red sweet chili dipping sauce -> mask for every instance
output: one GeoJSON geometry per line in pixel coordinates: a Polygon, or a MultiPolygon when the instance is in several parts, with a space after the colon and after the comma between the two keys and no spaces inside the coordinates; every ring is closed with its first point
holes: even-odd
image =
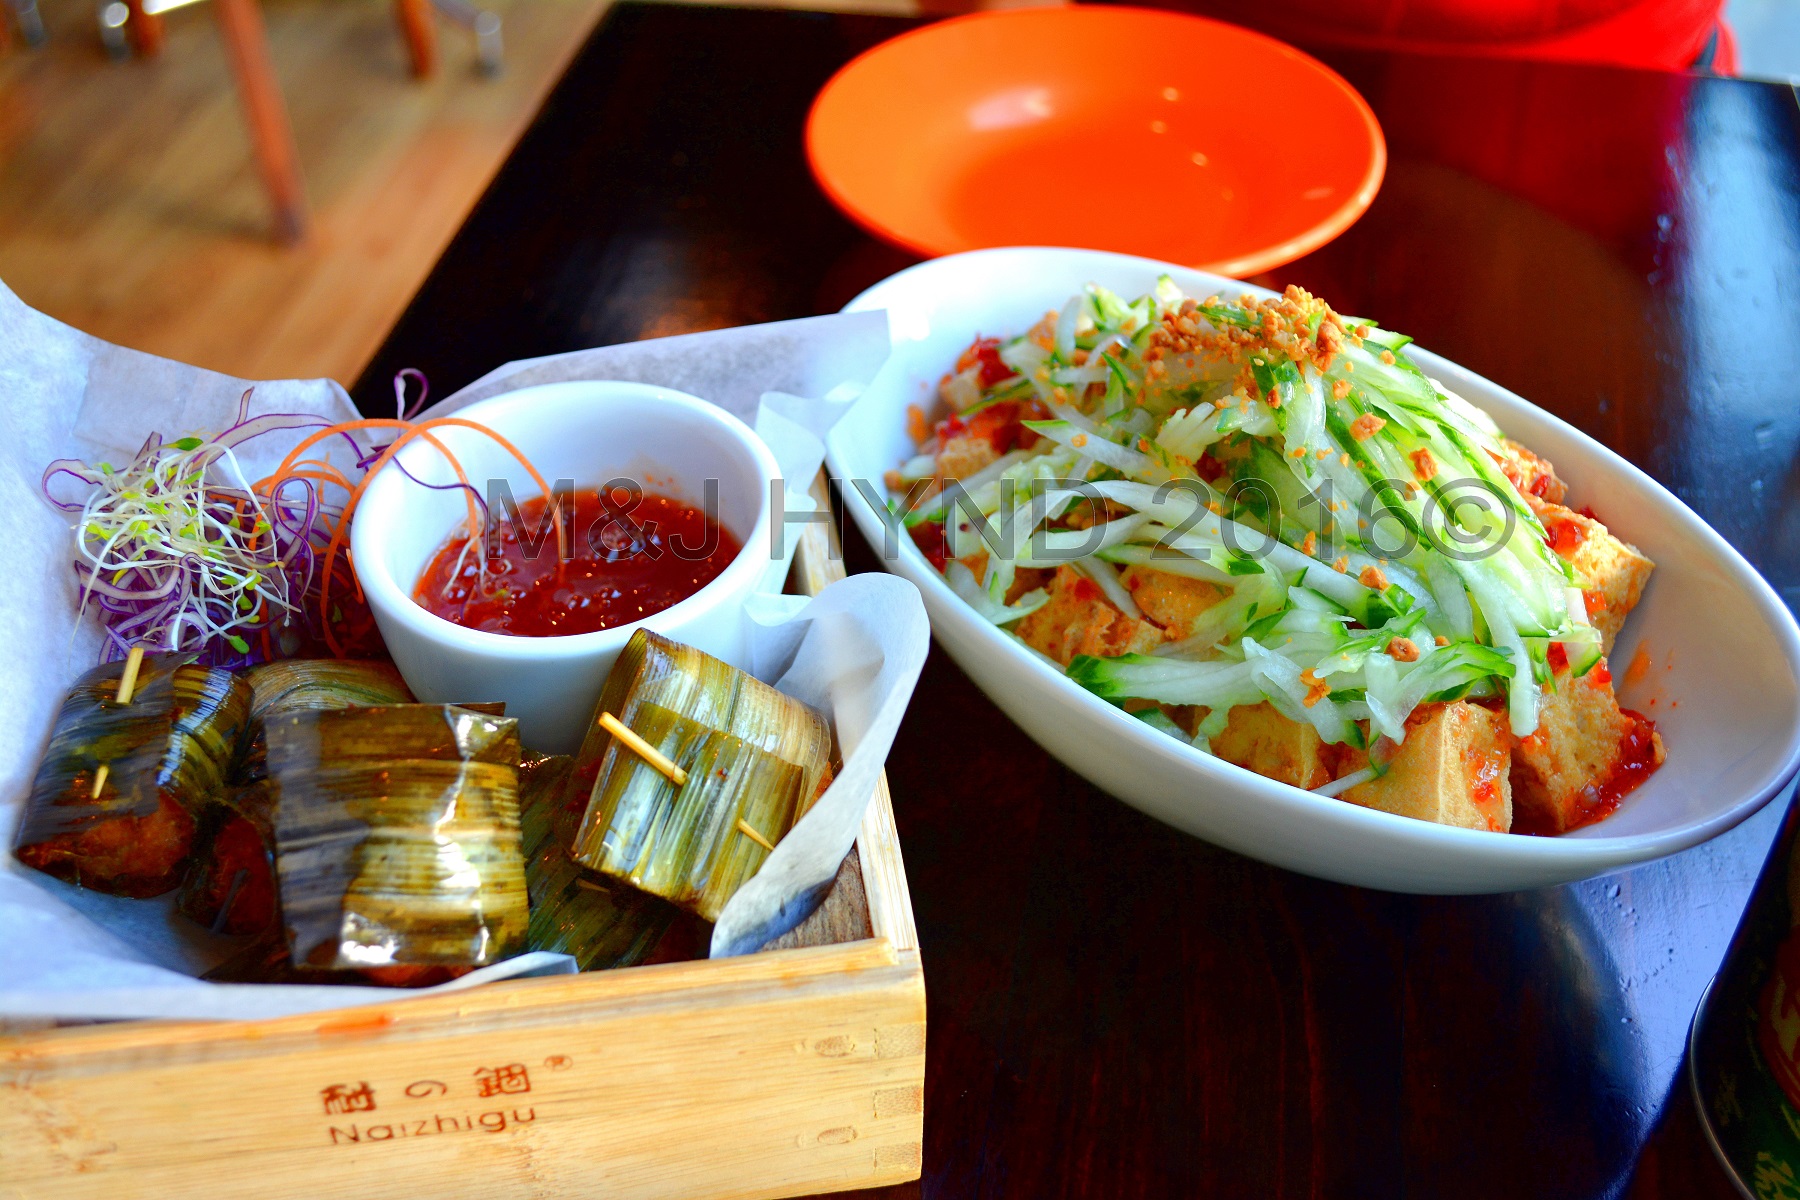
{"type": "Polygon", "coordinates": [[[723,571],[742,549],[735,539],[696,507],[647,492],[626,503],[622,489],[605,499],[595,489],[573,492],[573,518],[565,518],[568,561],[560,560],[555,522],[549,519],[547,498],[541,496],[519,503],[517,523],[496,511],[497,526],[487,540],[485,570],[473,548],[465,554],[466,539],[454,536],[436,553],[415,588],[414,600],[434,614],[471,629],[533,637],[574,635],[624,625],[667,608],[696,592],[723,571]]]}

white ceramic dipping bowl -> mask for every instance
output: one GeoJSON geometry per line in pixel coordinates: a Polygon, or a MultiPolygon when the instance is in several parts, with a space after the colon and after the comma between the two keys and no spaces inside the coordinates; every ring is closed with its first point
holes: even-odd
{"type": "MultiPolygon", "coordinates": [[[[569,753],[578,748],[607,673],[632,633],[642,626],[742,667],[749,667],[744,602],[760,586],[769,562],[770,495],[780,470],[768,448],[746,424],[716,406],[682,393],[639,383],[582,381],[528,387],[467,406],[450,415],[485,425],[510,441],[553,487],[566,478],[580,491],[628,477],[648,491],[705,508],[707,480],[717,480],[717,522],[744,548],[722,573],[693,595],[637,622],[595,632],[553,637],[514,636],[465,628],[426,611],[411,595],[434,555],[468,523],[464,492],[421,486],[391,463],[370,483],[354,517],[351,540],[355,571],[389,651],[414,695],[428,703],[503,701],[520,724],[522,742],[536,751],[569,753]]],[[[491,480],[505,479],[520,505],[540,491],[519,462],[495,441],[474,430],[446,426],[434,431],[485,497],[491,480]]],[[[416,479],[435,486],[455,482],[455,474],[437,451],[419,439],[403,449],[395,460],[416,479]]],[[[553,534],[545,552],[555,554],[553,534]]]]}

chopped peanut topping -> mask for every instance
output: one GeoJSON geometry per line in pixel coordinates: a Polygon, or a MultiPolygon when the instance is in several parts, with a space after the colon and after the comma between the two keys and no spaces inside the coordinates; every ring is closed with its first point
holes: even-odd
{"type": "Polygon", "coordinates": [[[1347,556],[1341,556],[1332,563],[1333,569],[1339,573],[1343,574],[1347,574],[1348,562],[1347,556]]]}
{"type": "Polygon", "coordinates": [[[1420,652],[1416,644],[1409,639],[1402,637],[1394,637],[1385,649],[1385,653],[1400,662],[1413,662],[1419,660],[1420,652]]]}
{"type": "MultiPolygon", "coordinates": [[[[1327,371],[1350,338],[1340,318],[1329,306],[1299,287],[1290,285],[1282,296],[1266,300],[1248,295],[1226,302],[1215,296],[1202,303],[1184,302],[1177,311],[1166,312],[1146,347],[1166,354],[1195,355],[1236,364],[1244,362],[1249,353],[1265,347],[1321,372],[1327,371]],[[1251,329],[1228,323],[1214,328],[1202,312],[1223,307],[1235,308],[1256,324],[1251,329]]],[[[1278,407],[1278,397],[1270,397],[1271,407],[1278,407]]]]}
{"type": "Polygon", "coordinates": [[[1311,556],[1316,553],[1317,545],[1317,538],[1315,532],[1309,530],[1299,547],[1300,551],[1304,554],[1311,556]]]}
{"type": "Polygon", "coordinates": [[[1448,638],[1442,635],[1435,635],[1435,642],[1437,646],[1443,646],[1448,645],[1448,638]]]}
{"type": "Polygon", "coordinates": [[[1304,706],[1310,708],[1329,695],[1331,688],[1329,683],[1317,675],[1311,667],[1301,671],[1301,680],[1307,684],[1308,690],[1302,702],[1304,706]]]}
{"type": "Polygon", "coordinates": [[[1420,447],[1408,455],[1413,465],[1413,470],[1416,478],[1423,482],[1431,480],[1438,474],[1439,466],[1429,447],[1420,447]]]}
{"type": "Polygon", "coordinates": [[[1393,365],[1396,361],[1394,354],[1389,350],[1384,349],[1379,357],[1382,362],[1387,365],[1393,365]]]}
{"type": "Polygon", "coordinates": [[[1385,419],[1371,413],[1364,413],[1356,418],[1349,427],[1349,432],[1354,439],[1359,442],[1365,441],[1384,428],[1386,423],[1385,419]]]}
{"type": "Polygon", "coordinates": [[[1374,563],[1364,567],[1358,577],[1361,584],[1376,590],[1384,590],[1389,586],[1389,582],[1382,571],[1374,563]]]}
{"type": "Polygon", "coordinates": [[[1088,441],[1088,436],[1084,433],[1076,433],[1071,439],[1071,445],[1076,448],[1084,448],[1088,441]]]}

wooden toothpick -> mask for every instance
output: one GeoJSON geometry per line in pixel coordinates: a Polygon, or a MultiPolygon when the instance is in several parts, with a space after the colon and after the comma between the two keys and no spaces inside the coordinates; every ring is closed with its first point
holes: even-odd
{"type": "MultiPolygon", "coordinates": [[[[139,644],[130,648],[115,696],[115,701],[120,704],[129,704],[133,696],[144,656],[144,648],[139,644]]],[[[97,799],[101,795],[110,772],[110,763],[100,764],[96,772],[90,798],[97,799]]]]}
{"type": "Polygon", "coordinates": [[[611,714],[603,712],[599,718],[600,725],[652,767],[667,777],[678,787],[684,786],[688,778],[687,773],[611,714]]]}
{"type": "Polygon", "coordinates": [[[766,849],[772,852],[776,847],[767,838],[741,818],[736,821],[736,828],[741,833],[766,849]]]}
{"type": "Polygon", "coordinates": [[[131,648],[121,675],[115,699],[117,703],[126,704],[130,702],[134,694],[144,655],[143,645],[139,644],[131,648]]]}

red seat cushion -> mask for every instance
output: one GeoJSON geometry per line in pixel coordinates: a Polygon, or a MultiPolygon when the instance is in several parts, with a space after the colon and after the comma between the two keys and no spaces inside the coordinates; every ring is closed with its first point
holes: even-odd
{"type": "Polygon", "coordinates": [[[1474,52],[1511,57],[1594,62],[1673,70],[1689,69],[1721,32],[1711,67],[1726,74],[1735,68],[1735,48],[1719,20],[1724,0],[1166,0],[1161,6],[1202,13],[1265,31],[1289,41],[1443,53],[1474,52]]]}

